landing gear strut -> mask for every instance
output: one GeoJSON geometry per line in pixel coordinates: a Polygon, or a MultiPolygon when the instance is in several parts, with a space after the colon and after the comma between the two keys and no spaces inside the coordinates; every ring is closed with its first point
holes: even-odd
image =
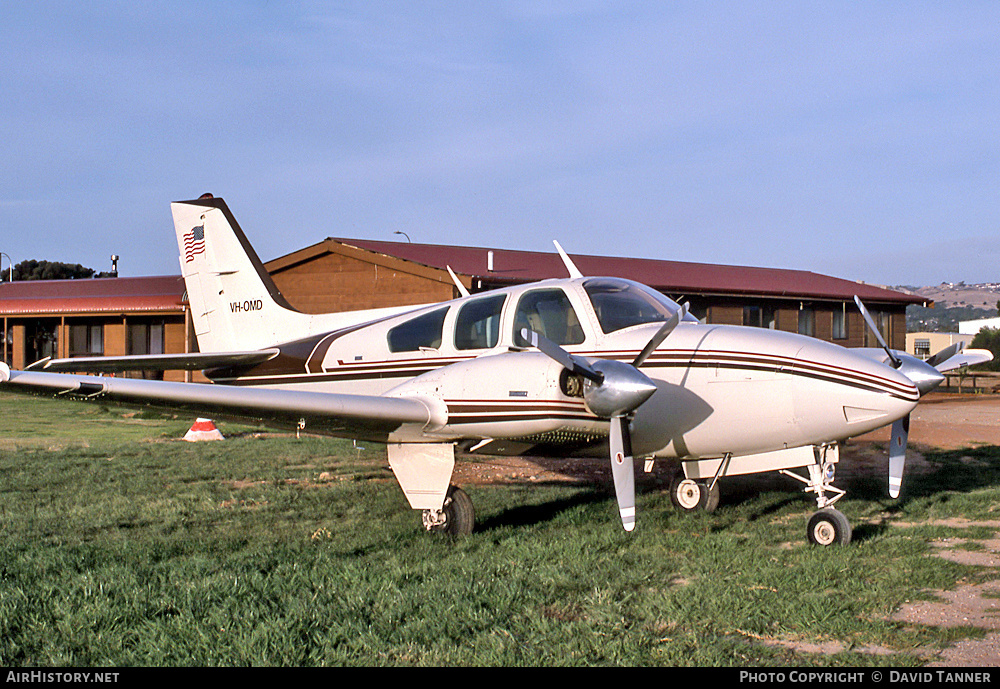
{"type": "Polygon", "coordinates": [[[784,469],[780,472],[807,485],[804,491],[815,493],[818,510],[810,517],[807,527],[807,536],[810,543],[822,546],[850,544],[852,536],[852,529],[846,517],[831,506],[845,495],[845,491],[832,486],[837,458],[828,458],[827,452],[837,453],[835,446],[816,446],[814,450],[814,463],[808,466],[809,478],[805,478],[784,469]],[[834,493],[833,497],[827,497],[827,492],[834,493]]]}
{"type": "Polygon", "coordinates": [[[461,489],[453,485],[449,489],[441,510],[425,509],[422,513],[422,520],[424,528],[430,532],[438,532],[453,535],[467,535],[472,533],[475,521],[474,508],[470,497],[461,489]]]}

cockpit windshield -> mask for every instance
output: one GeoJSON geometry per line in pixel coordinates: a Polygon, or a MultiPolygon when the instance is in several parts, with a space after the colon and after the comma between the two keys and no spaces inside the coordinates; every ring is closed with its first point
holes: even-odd
{"type": "Polygon", "coordinates": [[[601,327],[605,334],[639,324],[668,320],[680,308],[677,303],[665,296],[639,283],[621,279],[599,278],[585,281],[583,286],[589,297],[601,327]]]}

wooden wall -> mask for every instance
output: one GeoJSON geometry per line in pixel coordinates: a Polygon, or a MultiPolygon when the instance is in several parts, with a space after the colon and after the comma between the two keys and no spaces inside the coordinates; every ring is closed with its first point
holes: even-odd
{"type": "MultiPolygon", "coordinates": [[[[825,303],[815,303],[811,305],[815,313],[814,337],[850,348],[868,347],[877,347],[873,340],[866,342],[867,326],[861,314],[853,304],[847,306],[848,339],[833,340],[833,311],[844,309],[840,304],[825,303]]],[[[710,303],[705,311],[708,323],[732,325],[743,325],[743,303],[721,298],[718,303],[710,303]]],[[[776,329],[793,333],[798,331],[799,308],[797,304],[775,304],[776,329]]],[[[891,347],[905,352],[906,336],[905,309],[900,306],[894,306],[891,316],[891,347]]],[[[746,304],[761,305],[761,301],[746,300],[746,304]]],[[[870,305],[870,309],[878,308],[870,305]]]]}
{"type": "Polygon", "coordinates": [[[429,269],[420,274],[407,269],[402,261],[376,263],[362,258],[335,253],[323,253],[292,265],[271,270],[272,279],[291,305],[305,313],[324,313],[439,302],[454,299],[457,290],[446,273],[441,277],[438,270],[428,275],[429,269]]]}

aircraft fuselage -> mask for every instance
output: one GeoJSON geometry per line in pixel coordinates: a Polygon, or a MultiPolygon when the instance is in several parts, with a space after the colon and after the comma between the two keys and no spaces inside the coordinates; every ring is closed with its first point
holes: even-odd
{"type": "MultiPolygon", "coordinates": [[[[576,356],[632,362],[676,304],[638,284],[604,277],[546,281],[482,293],[278,345],[281,354],[262,365],[208,372],[216,383],[354,394],[417,397],[427,401],[433,421],[422,429],[404,428],[391,440],[441,442],[479,437],[551,444],[597,442],[608,435],[608,420],[590,412],[581,393],[582,381],[519,338],[520,328],[531,327],[576,356]]],[[[920,396],[912,381],[891,368],[839,346],[796,334],[750,327],[701,324],[689,315],[640,368],[657,385],[656,393],[635,412],[632,425],[636,456],[701,457],[750,454],[837,441],[876,429],[910,413],[920,396]]]]}

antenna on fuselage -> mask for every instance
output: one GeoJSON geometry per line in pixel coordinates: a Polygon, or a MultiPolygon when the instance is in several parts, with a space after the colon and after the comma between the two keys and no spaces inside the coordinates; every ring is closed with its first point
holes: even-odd
{"type": "Polygon", "coordinates": [[[464,285],[459,279],[455,273],[450,266],[446,266],[446,267],[461,296],[466,297],[471,296],[467,289],[464,285]]]}
{"type": "Polygon", "coordinates": [[[580,278],[584,277],[582,274],[557,241],[553,239],[553,242],[569,273],[571,278],[580,278]]]}

